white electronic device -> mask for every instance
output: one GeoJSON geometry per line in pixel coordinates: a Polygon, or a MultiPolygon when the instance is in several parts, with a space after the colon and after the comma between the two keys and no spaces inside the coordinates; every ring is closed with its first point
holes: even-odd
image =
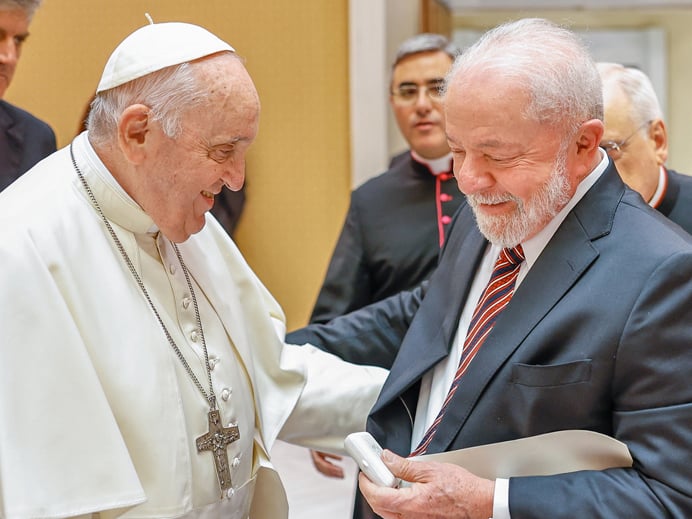
{"type": "Polygon", "coordinates": [[[345,440],[344,445],[345,449],[371,481],[380,486],[397,487],[400,481],[396,479],[381,459],[382,449],[372,435],[366,432],[359,432],[348,435],[345,440]]]}

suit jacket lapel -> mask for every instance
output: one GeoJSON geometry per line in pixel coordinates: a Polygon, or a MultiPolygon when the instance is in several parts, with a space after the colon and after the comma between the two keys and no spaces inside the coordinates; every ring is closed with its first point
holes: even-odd
{"type": "MultiPolygon", "coordinates": [[[[429,447],[428,452],[441,452],[449,449],[469,416],[478,399],[497,372],[531,332],[578,280],[582,274],[600,255],[592,240],[608,232],[612,223],[612,215],[624,191],[624,187],[611,163],[610,167],[566,218],[516,291],[511,301],[499,317],[492,331],[477,354],[461,382],[429,447]]],[[[463,445],[463,441],[454,444],[463,445]]]]}
{"type": "Polygon", "coordinates": [[[410,326],[378,400],[373,408],[373,414],[380,408],[390,403],[411,386],[419,381],[424,374],[448,354],[456,330],[461,309],[474,276],[477,265],[481,258],[487,242],[478,231],[470,208],[466,207],[455,222],[454,227],[462,229],[457,233],[450,232],[439,266],[431,278],[429,287],[423,302],[410,326]]]}

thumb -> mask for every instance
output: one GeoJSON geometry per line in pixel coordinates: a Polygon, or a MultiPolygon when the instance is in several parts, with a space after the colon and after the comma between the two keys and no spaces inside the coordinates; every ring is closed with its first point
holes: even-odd
{"type": "Polygon", "coordinates": [[[388,467],[394,476],[404,480],[412,482],[417,480],[416,476],[420,472],[417,469],[416,463],[400,456],[385,448],[382,455],[382,459],[387,467],[388,467]]]}

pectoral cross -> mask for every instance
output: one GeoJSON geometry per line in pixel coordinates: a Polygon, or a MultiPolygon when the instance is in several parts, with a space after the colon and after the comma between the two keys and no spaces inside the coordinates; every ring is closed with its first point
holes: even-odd
{"type": "Polygon", "coordinates": [[[230,468],[228,463],[227,446],[240,438],[239,428],[234,425],[226,428],[222,425],[219,410],[210,410],[208,414],[209,432],[195,439],[198,452],[207,451],[212,451],[218,481],[220,486],[222,497],[225,491],[232,487],[230,468]]]}

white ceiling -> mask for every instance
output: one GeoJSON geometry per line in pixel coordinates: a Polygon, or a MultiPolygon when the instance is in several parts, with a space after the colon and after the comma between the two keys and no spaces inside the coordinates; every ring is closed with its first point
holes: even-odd
{"type": "Polygon", "coordinates": [[[692,0],[440,0],[449,6],[453,14],[462,14],[469,11],[504,9],[583,9],[638,8],[651,8],[692,7],[692,0]]]}

